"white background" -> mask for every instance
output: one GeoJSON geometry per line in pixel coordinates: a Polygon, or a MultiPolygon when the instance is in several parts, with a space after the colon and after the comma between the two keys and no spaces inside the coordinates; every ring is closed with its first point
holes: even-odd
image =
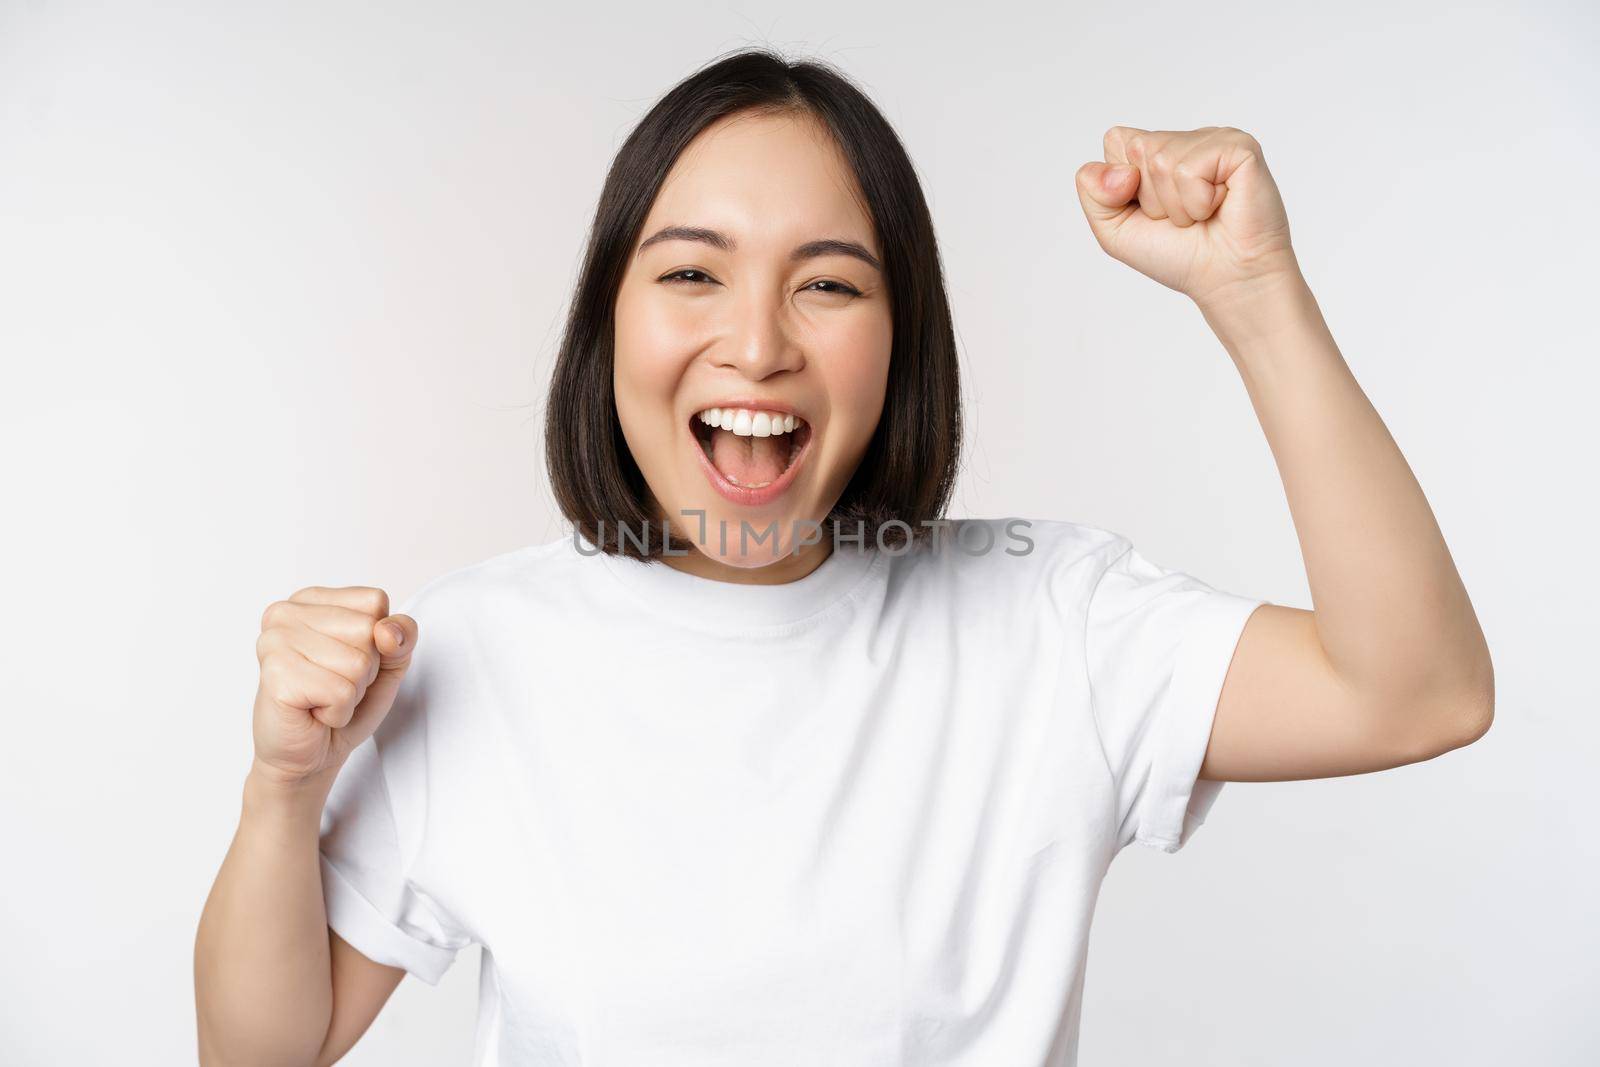
{"type": "MultiPolygon", "coordinates": [[[[1129,848],[1106,878],[1091,948],[1081,1050],[1083,1064],[1591,1064],[1600,1059],[1597,773],[1595,482],[1597,155],[1596,12],[1586,4],[1105,4],[1051,7],[798,4],[461,5],[0,3],[0,451],[4,480],[0,816],[5,855],[0,1042],[7,1064],[193,1063],[192,945],[196,921],[239,814],[261,608],[306,584],[377,584],[399,599],[443,571],[562,534],[541,468],[542,397],[588,221],[611,153],[657,95],[723,50],[759,42],[836,62],[861,82],[897,126],[922,174],[939,229],[963,355],[971,434],[954,514],[1074,519],[1126,533],[1149,557],[1240,593],[1311,607],[1279,477],[1235,370],[1190,303],[1103,256],[1088,233],[1071,182],[1109,127],[1239,126],[1258,137],[1287,202],[1299,257],[1343,351],[1425,486],[1490,639],[1499,678],[1497,723],[1482,742],[1422,765],[1329,781],[1229,785],[1193,845],[1175,856],[1129,848]]],[[[461,1064],[470,1052],[478,953],[470,951],[436,990],[406,979],[349,1064],[461,1064]]]]}

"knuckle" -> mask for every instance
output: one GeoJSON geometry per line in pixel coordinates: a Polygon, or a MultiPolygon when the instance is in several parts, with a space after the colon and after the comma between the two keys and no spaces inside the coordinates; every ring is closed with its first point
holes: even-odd
{"type": "Polygon", "coordinates": [[[272,651],[261,659],[260,676],[262,686],[271,694],[275,695],[280,694],[283,689],[284,673],[284,664],[281,656],[272,651]]]}
{"type": "Polygon", "coordinates": [[[343,706],[353,704],[361,691],[357,683],[347,678],[336,676],[330,686],[332,701],[337,706],[343,706]]]}
{"type": "Polygon", "coordinates": [[[1258,152],[1260,151],[1260,145],[1256,138],[1247,132],[1235,127],[1230,127],[1225,128],[1229,135],[1252,150],[1258,152]]]}
{"type": "Polygon", "coordinates": [[[287,601],[278,600],[271,603],[263,612],[261,620],[261,629],[266,630],[284,623],[292,607],[287,601]]]}
{"type": "Polygon", "coordinates": [[[382,617],[388,613],[388,599],[386,594],[381,588],[363,587],[352,587],[351,591],[354,595],[354,603],[359,605],[358,610],[376,619],[382,617]]]}

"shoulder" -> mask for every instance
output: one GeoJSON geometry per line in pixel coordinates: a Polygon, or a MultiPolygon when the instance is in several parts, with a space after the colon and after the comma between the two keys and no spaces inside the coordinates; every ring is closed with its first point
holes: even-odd
{"type": "MultiPolygon", "coordinates": [[[[394,610],[414,617],[418,628],[417,646],[392,711],[379,728],[381,745],[388,751],[408,743],[400,740],[427,729],[427,723],[456,722],[494,704],[497,692],[521,690],[524,672],[565,636],[572,601],[584,595],[568,577],[581,559],[569,541],[554,541],[506,551],[441,573],[417,589],[394,610]]],[[[467,743],[471,733],[443,730],[433,742],[452,753],[467,743]]]]}
{"type": "Polygon", "coordinates": [[[926,555],[943,563],[950,570],[980,574],[987,579],[1013,573],[1032,579],[1063,570],[1104,568],[1132,546],[1125,536],[1098,526],[1066,520],[1006,517],[951,519],[948,529],[941,529],[926,555]]]}
{"type": "Polygon", "coordinates": [[[546,620],[568,616],[580,606],[586,594],[579,587],[579,580],[593,574],[593,567],[580,555],[569,538],[565,537],[504,552],[441,573],[413,592],[397,610],[413,616],[424,635],[479,638],[497,633],[510,637],[546,620]]]}
{"type": "Polygon", "coordinates": [[[1074,521],[1049,519],[1010,519],[985,521],[1011,524],[1013,537],[1027,537],[1033,544],[1033,553],[1037,556],[1038,565],[1046,569],[1076,568],[1082,566],[1091,568],[1108,564],[1132,546],[1129,539],[1118,533],[1098,526],[1074,521]]]}
{"type": "Polygon", "coordinates": [[[925,584],[952,591],[963,600],[1001,603],[1010,608],[1031,603],[1062,613],[1076,613],[1092,593],[1100,577],[1133,546],[1127,537],[1102,527],[1066,520],[1005,517],[956,519],[936,531],[925,546],[896,558],[895,567],[904,573],[907,584],[925,584]]]}

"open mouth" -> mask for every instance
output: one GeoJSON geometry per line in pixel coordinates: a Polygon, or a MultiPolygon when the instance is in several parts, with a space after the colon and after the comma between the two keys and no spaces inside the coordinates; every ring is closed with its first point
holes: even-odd
{"type": "Polygon", "coordinates": [[[689,424],[707,465],[728,487],[716,486],[720,491],[745,503],[761,503],[788,487],[813,435],[810,425],[795,414],[754,408],[713,408],[694,413],[689,424]]]}

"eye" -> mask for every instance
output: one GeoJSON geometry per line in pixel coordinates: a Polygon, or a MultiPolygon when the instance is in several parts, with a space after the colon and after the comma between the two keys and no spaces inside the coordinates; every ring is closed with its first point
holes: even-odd
{"type": "Polygon", "coordinates": [[[661,282],[672,284],[717,284],[704,272],[695,268],[685,268],[670,273],[657,280],[661,282]],[[688,277],[692,275],[696,277],[688,277]]]}
{"type": "Polygon", "coordinates": [[[834,288],[815,289],[814,291],[852,296],[857,297],[861,295],[860,291],[849,284],[829,279],[821,279],[805,288],[812,289],[816,286],[830,286],[834,288]]]}

